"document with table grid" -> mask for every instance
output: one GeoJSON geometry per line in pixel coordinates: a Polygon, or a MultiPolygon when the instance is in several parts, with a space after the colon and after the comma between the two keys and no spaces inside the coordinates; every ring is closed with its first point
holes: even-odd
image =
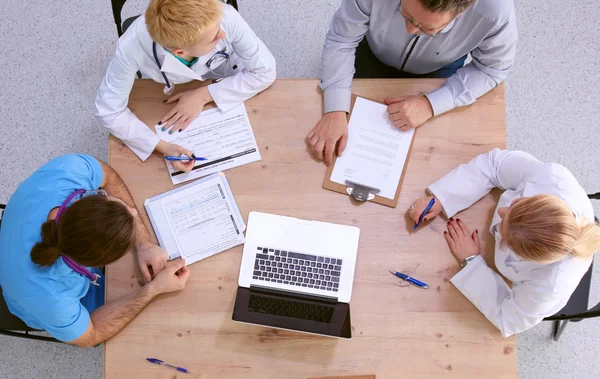
{"type": "Polygon", "coordinates": [[[145,205],[160,244],[169,254],[170,259],[180,256],[185,259],[188,265],[244,243],[245,239],[243,233],[245,229],[245,224],[226,181],[224,174],[218,173],[196,182],[147,200],[145,205]]]}
{"type": "Polygon", "coordinates": [[[187,173],[173,169],[171,162],[166,162],[172,182],[175,185],[220,171],[261,160],[256,140],[248,116],[244,103],[226,112],[222,112],[218,107],[204,111],[183,131],[170,134],[166,131],[162,131],[160,126],[156,125],[156,132],[162,140],[182,146],[193,152],[196,156],[207,158],[207,161],[197,161],[192,171],[187,173]]]}

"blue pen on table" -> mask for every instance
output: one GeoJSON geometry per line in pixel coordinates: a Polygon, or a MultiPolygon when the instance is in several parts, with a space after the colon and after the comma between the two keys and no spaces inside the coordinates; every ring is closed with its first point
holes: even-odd
{"type": "Polygon", "coordinates": [[[417,223],[413,226],[413,230],[416,230],[419,226],[423,220],[423,219],[425,216],[431,209],[435,203],[435,198],[432,198],[421,215],[417,223]]]}
{"type": "Polygon", "coordinates": [[[427,284],[422,282],[402,273],[390,270],[390,274],[391,273],[395,276],[402,279],[419,288],[424,289],[428,289],[429,287],[427,284]]]}
{"type": "Polygon", "coordinates": [[[199,161],[205,161],[209,159],[202,157],[197,157],[193,156],[193,158],[192,158],[185,156],[165,156],[165,159],[171,161],[188,161],[192,160],[199,161]]]}
{"type": "Polygon", "coordinates": [[[175,366],[164,362],[164,361],[154,358],[146,358],[147,360],[148,361],[155,364],[167,366],[175,369],[181,372],[185,373],[189,373],[189,371],[187,369],[175,366]]]}

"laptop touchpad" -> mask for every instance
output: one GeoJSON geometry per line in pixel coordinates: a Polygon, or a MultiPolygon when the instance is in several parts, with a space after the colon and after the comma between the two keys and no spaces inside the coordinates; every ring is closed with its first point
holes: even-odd
{"type": "Polygon", "coordinates": [[[317,251],[319,244],[319,229],[318,227],[301,223],[292,223],[286,227],[285,240],[286,245],[292,246],[296,250],[309,253],[317,251]]]}

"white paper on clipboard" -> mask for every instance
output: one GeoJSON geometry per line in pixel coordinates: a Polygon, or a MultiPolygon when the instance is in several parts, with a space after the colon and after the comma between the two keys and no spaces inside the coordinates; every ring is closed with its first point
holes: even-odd
{"type": "Polygon", "coordinates": [[[145,207],[160,245],[164,249],[169,253],[169,259],[183,257],[188,265],[244,243],[245,224],[224,174],[219,172],[189,184],[145,200],[145,207]]]}

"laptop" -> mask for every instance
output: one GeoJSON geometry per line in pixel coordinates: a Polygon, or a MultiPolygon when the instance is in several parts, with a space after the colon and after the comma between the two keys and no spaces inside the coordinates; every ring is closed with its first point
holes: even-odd
{"type": "Polygon", "coordinates": [[[240,322],[340,338],[351,338],[350,303],[360,231],[356,227],[306,220],[257,212],[250,212],[238,283],[238,287],[232,319],[240,322]]]}

